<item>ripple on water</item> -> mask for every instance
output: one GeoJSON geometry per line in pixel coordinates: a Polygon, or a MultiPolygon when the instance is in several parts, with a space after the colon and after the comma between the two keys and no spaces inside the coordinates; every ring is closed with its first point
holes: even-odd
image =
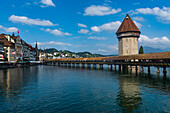
{"type": "Polygon", "coordinates": [[[136,76],[136,75],[124,73],[120,73],[115,71],[101,70],[86,69],[74,68],[68,68],[53,66],[40,66],[36,67],[31,67],[15,69],[1,70],[0,78],[3,78],[0,81],[0,109],[1,113],[6,112],[55,112],[59,113],[64,112],[170,112],[170,90],[169,79],[156,78],[154,75],[149,77],[140,75],[136,76]],[[13,73],[10,72],[17,72],[13,73]]]}

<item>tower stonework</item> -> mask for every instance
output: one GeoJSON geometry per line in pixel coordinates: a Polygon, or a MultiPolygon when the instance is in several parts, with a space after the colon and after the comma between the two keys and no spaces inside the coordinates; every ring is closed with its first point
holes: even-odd
{"type": "Polygon", "coordinates": [[[119,41],[119,56],[128,55],[138,54],[138,39],[140,35],[141,32],[140,31],[132,20],[128,14],[127,14],[119,28],[116,33],[117,37],[119,41]]]}

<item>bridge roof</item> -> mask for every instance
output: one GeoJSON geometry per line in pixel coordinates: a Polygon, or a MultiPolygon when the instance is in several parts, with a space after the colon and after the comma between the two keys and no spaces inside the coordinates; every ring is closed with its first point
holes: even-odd
{"type": "Polygon", "coordinates": [[[170,59],[170,52],[162,52],[158,53],[152,53],[144,54],[130,55],[122,56],[118,56],[108,57],[104,59],[107,60],[128,60],[137,59],[142,60],[149,59],[153,60],[151,59],[161,59],[159,60],[164,59],[170,59]]]}
{"type": "Polygon", "coordinates": [[[135,32],[139,32],[140,34],[140,31],[135,24],[128,14],[127,14],[119,28],[116,33],[117,34],[125,32],[130,32],[128,31],[135,32]]]}
{"type": "Polygon", "coordinates": [[[87,60],[130,60],[137,59],[139,60],[152,59],[150,60],[155,59],[161,59],[159,60],[166,59],[170,59],[170,52],[161,52],[159,53],[154,53],[142,54],[132,55],[120,56],[104,57],[99,57],[83,58],[70,58],[54,59],[45,59],[45,61],[75,61],[82,60],[80,61],[84,60],[86,61],[87,60]]]}

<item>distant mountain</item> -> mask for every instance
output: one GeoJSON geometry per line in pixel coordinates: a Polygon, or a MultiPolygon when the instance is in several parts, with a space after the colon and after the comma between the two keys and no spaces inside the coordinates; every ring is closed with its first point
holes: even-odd
{"type": "Polygon", "coordinates": [[[45,52],[51,53],[56,52],[58,52],[58,50],[54,48],[47,48],[49,49],[45,49],[45,52]]]}
{"type": "Polygon", "coordinates": [[[149,47],[144,46],[143,49],[144,47],[144,53],[152,53],[165,52],[170,51],[170,48],[166,49],[155,48],[149,47]]]}
{"type": "Polygon", "coordinates": [[[102,55],[105,57],[117,56],[120,56],[117,54],[113,54],[115,55],[102,55]]]}

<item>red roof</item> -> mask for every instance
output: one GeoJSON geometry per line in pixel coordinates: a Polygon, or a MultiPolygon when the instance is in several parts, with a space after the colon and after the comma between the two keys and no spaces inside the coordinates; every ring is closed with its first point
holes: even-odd
{"type": "Polygon", "coordinates": [[[128,14],[127,14],[119,28],[116,33],[116,34],[124,32],[130,32],[128,31],[133,32],[139,32],[140,34],[140,31],[135,24],[128,14]]]}
{"type": "Polygon", "coordinates": [[[35,48],[30,45],[26,43],[25,43],[30,49],[35,50],[35,48]]]}

